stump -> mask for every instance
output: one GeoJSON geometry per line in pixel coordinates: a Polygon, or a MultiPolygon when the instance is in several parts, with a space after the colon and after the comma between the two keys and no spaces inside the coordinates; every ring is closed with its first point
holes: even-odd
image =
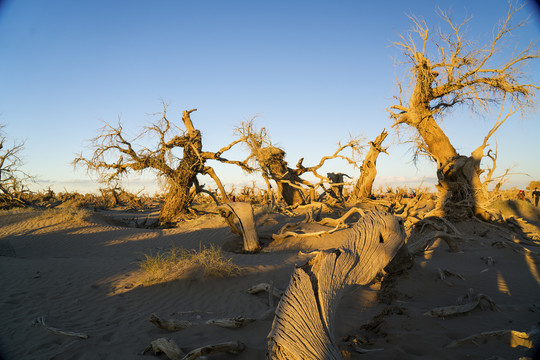
{"type": "Polygon", "coordinates": [[[305,264],[295,269],[287,289],[278,306],[269,336],[267,359],[285,360],[300,359],[342,359],[334,336],[334,324],[335,314],[340,300],[347,288],[354,285],[364,285],[370,282],[392,259],[403,245],[406,236],[402,219],[389,214],[380,212],[371,212],[362,217],[354,226],[343,246],[337,249],[319,252],[315,257],[305,264]]]}
{"type": "Polygon", "coordinates": [[[249,203],[237,202],[233,202],[218,207],[218,210],[221,216],[225,218],[233,232],[243,237],[243,251],[248,252],[254,252],[259,251],[261,247],[255,226],[252,207],[249,203]],[[235,218],[237,219],[240,228],[237,227],[235,223],[235,218]]]}

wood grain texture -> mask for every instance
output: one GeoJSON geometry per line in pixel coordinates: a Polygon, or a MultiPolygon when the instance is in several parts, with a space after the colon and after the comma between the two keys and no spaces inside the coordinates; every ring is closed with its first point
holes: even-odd
{"type": "Polygon", "coordinates": [[[341,298],[348,287],[354,285],[364,285],[370,282],[392,259],[404,243],[405,233],[402,220],[390,214],[379,212],[369,212],[354,225],[342,248],[320,252],[307,263],[295,269],[287,289],[279,304],[269,336],[267,359],[289,360],[296,359],[342,359],[334,336],[334,324],[335,314],[341,298]]]}

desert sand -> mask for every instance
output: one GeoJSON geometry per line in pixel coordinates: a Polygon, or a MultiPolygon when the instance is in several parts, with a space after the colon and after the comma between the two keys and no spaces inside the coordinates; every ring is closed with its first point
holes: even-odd
{"type": "MultiPolygon", "coordinates": [[[[285,290],[295,264],[303,264],[311,257],[298,252],[335,248],[347,237],[347,229],[319,237],[289,238],[279,241],[264,240],[264,250],[256,254],[243,254],[232,251],[241,246],[241,238],[231,232],[225,221],[217,214],[209,214],[187,221],[172,229],[151,229],[130,227],[115,219],[149,214],[129,214],[120,210],[76,213],[62,211],[21,209],[0,212],[0,345],[3,359],[166,359],[165,354],[141,353],[152,341],[163,337],[172,339],[185,352],[210,344],[240,340],[247,348],[239,354],[220,353],[209,355],[207,359],[264,359],[272,320],[257,320],[235,330],[204,323],[209,319],[238,317],[259,318],[270,308],[268,294],[247,294],[246,289],[261,282],[272,282],[277,289],[285,290]],[[186,275],[174,281],[147,286],[141,284],[139,266],[144,255],[173,247],[197,250],[212,244],[222,248],[224,255],[243,268],[242,275],[222,278],[208,278],[186,271],[186,275]],[[188,320],[194,325],[174,332],[159,329],[149,321],[151,313],[165,319],[188,320]],[[41,316],[48,327],[84,334],[87,338],[56,334],[35,323],[41,316]]],[[[377,278],[371,285],[352,289],[341,301],[338,312],[336,337],[344,358],[359,359],[515,359],[532,355],[532,349],[511,344],[508,336],[491,337],[448,347],[453,342],[485,331],[506,330],[532,332],[540,319],[540,278],[538,266],[533,256],[505,244],[520,242],[507,231],[472,220],[454,225],[463,236],[457,241],[458,251],[451,252],[447,244],[439,239],[414,258],[414,265],[404,272],[377,278]],[[426,315],[431,309],[458,304],[458,299],[470,293],[485,295],[495,303],[494,308],[486,301],[468,313],[439,317],[426,315]],[[356,351],[354,345],[375,351],[363,354],[356,351]],[[447,271],[444,280],[438,274],[447,271]]],[[[510,208],[505,210],[520,218],[521,231],[532,240],[519,246],[535,251],[534,243],[539,243],[540,211],[530,210],[526,215],[510,208]]],[[[275,233],[287,222],[301,222],[304,217],[255,212],[259,234],[275,233]]],[[[303,228],[312,231],[322,226],[304,223],[303,228]]]]}

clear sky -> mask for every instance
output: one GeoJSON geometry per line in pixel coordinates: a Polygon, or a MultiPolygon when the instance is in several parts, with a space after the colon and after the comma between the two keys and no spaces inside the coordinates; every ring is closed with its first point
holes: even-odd
{"type": "MultiPolygon", "coordinates": [[[[202,132],[204,150],[215,151],[234,140],[233,128],[257,115],[257,125],[266,127],[274,143],[285,149],[291,167],[303,156],[305,166],[316,164],[322,156],[333,153],[338,143],[353,134],[372,140],[385,128],[390,130],[388,155],[379,155],[377,184],[417,186],[423,179],[427,185],[435,183],[435,166],[428,159],[412,165],[410,146],[394,133],[387,111],[395,94],[396,62],[404,60],[399,49],[390,45],[412,25],[406,14],[424,17],[433,29],[443,23],[436,13],[436,9],[451,10],[456,21],[473,16],[467,27],[468,38],[483,44],[490,39],[495,23],[506,15],[508,4],[505,0],[345,1],[232,1],[212,0],[190,1],[135,1],[7,0],[0,7],[0,122],[11,141],[25,141],[24,169],[36,177],[35,189],[95,191],[100,185],[82,170],[75,170],[71,163],[78,152],[90,153],[87,140],[97,135],[103,120],[115,124],[120,116],[126,129],[133,135],[156,117],[148,115],[161,111],[163,101],[169,104],[168,118],[181,125],[181,110],[197,108],[191,119],[202,132]]],[[[514,172],[530,174],[512,176],[507,186],[523,186],[532,180],[540,180],[539,140],[540,130],[539,111],[532,111],[526,117],[515,116],[496,133],[499,154],[497,174],[515,165],[514,172]]],[[[466,155],[480,145],[497,115],[497,111],[476,116],[464,109],[455,111],[444,120],[443,127],[459,152],[466,155]]],[[[520,20],[532,14],[529,25],[515,33],[502,55],[540,38],[539,13],[531,0],[519,15],[520,20]]],[[[236,167],[210,163],[225,184],[240,186],[252,179],[236,167]]],[[[134,175],[128,185],[155,190],[155,180],[149,175],[142,177],[134,175]]],[[[531,83],[540,84],[540,63],[539,59],[524,67],[531,83]]],[[[359,172],[337,161],[321,171],[340,171],[358,178],[359,172]]],[[[243,159],[248,151],[241,147],[227,154],[231,159],[243,159]]]]}

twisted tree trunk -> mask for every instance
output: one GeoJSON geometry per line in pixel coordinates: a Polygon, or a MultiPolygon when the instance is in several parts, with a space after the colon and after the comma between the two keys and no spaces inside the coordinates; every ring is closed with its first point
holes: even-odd
{"type": "Polygon", "coordinates": [[[171,147],[180,145],[183,149],[183,155],[177,168],[173,170],[169,168],[164,169],[164,173],[167,177],[168,185],[168,191],[165,197],[165,201],[159,216],[161,222],[168,223],[175,221],[180,216],[187,212],[191,201],[190,190],[196,180],[196,174],[204,172],[204,164],[206,159],[201,157],[202,147],[202,137],[200,131],[195,129],[191,120],[190,113],[195,110],[185,111],[184,110],[182,120],[188,132],[183,137],[175,136],[166,146],[171,147]]]}
{"type": "Polygon", "coordinates": [[[303,266],[296,268],[287,289],[278,306],[269,337],[267,358],[280,360],[305,359],[342,359],[334,335],[335,314],[340,300],[348,286],[367,284],[389,263],[403,245],[406,236],[402,220],[392,215],[379,212],[365,214],[352,229],[343,246],[338,249],[321,252],[303,266]]]}
{"type": "Polygon", "coordinates": [[[386,138],[388,134],[384,128],[380,135],[372,142],[369,142],[371,146],[363,162],[361,169],[361,174],[360,178],[356,184],[354,189],[353,198],[358,199],[363,199],[370,198],[372,191],[372,187],[377,173],[376,164],[378,156],[381,152],[387,153],[385,148],[381,146],[382,143],[386,138]]]}
{"type": "Polygon", "coordinates": [[[442,211],[441,215],[456,220],[469,218],[474,215],[485,216],[481,206],[485,200],[480,179],[480,162],[483,155],[474,154],[470,157],[460,155],[453,146],[449,139],[433,117],[434,111],[429,104],[434,95],[432,85],[438,75],[431,65],[429,60],[420,53],[416,53],[416,60],[418,64],[416,68],[416,82],[411,98],[410,109],[403,121],[416,128],[422,140],[418,145],[421,151],[425,151],[436,161],[438,182],[436,186],[439,192],[439,207],[442,211]]]}

